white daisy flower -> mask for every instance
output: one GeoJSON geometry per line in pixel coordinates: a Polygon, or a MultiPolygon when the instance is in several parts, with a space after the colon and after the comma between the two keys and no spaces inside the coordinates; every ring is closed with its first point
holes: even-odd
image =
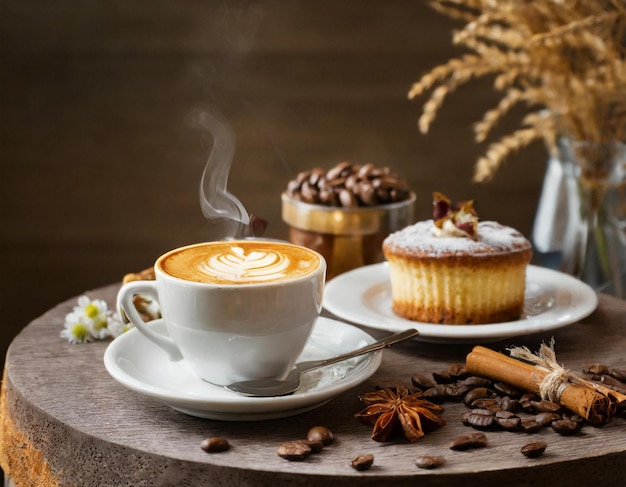
{"type": "Polygon", "coordinates": [[[88,296],[84,295],[78,298],[78,306],[74,307],[74,312],[80,314],[86,323],[88,323],[90,327],[91,333],[95,338],[100,339],[104,338],[109,335],[108,327],[108,311],[106,302],[101,299],[90,299],[88,296]]]}
{"type": "Polygon", "coordinates": [[[67,339],[72,343],[81,343],[93,341],[94,337],[91,332],[91,324],[87,322],[83,318],[79,313],[72,312],[67,315],[65,321],[64,329],[61,331],[60,336],[67,339]]]}
{"type": "Polygon", "coordinates": [[[124,323],[124,321],[119,313],[108,310],[106,302],[101,299],[91,299],[87,294],[79,297],[77,306],[66,316],[64,329],[60,333],[62,338],[66,338],[72,343],[82,343],[111,337],[115,338],[133,327],[131,323],[124,323]]]}

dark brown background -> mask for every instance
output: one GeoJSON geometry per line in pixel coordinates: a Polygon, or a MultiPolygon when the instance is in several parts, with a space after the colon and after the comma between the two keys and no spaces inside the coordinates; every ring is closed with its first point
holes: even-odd
{"type": "MultiPolygon", "coordinates": [[[[455,24],[416,0],[375,1],[236,1],[90,0],[80,1],[6,0],[0,4],[0,323],[2,356],[13,336],[34,318],[57,303],[94,288],[120,280],[126,272],[147,268],[159,254],[177,245],[214,238],[214,231],[204,220],[198,200],[198,186],[211,146],[211,137],[190,126],[191,115],[198,110],[218,110],[236,130],[237,144],[229,186],[250,211],[268,219],[268,236],[286,238],[286,229],[280,220],[280,193],[294,173],[315,166],[329,167],[342,160],[388,165],[407,179],[418,196],[418,218],[429,217],[432,190],[443,191],[455,200],[474,198],[482,219],[495,219],[530,233],[546,161],[544,150],[538,143],[509,161],[490,185],[471,184],[474,160],[486,147],[473,143],[471,124],[498,99],[488,80],[472,82],[449,97],[429,136],[419,135],[416,125],[421,103],[409,102],[405,96],[414,79],[456,53],[449,40],[455,24]]],[[[514,117],[500,128],[505,132],[518,122],[514,117]]]]}

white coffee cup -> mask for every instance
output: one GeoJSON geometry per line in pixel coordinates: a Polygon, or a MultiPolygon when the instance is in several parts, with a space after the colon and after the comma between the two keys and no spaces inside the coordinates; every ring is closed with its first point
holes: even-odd
{"type": "Polygon", "coordinates": [[[135,281],[123,285],[118,294],[118,307],[144,336],[165,350],[173,361],[185,359],[198,377],[214,384],[225,385],[238,381],[269,378],[280,379],[285,377],[303,350],[321,310],[326,268],[325,260],[320,254],[307,248],[279,241],[239,240],[200,243],[172,250],[158,258],[155,264],[156,281],[135,281]],[[169,336],[157,332],[142,320],[132,300],[139,294],[151,296],[158,302],[169,336]]]}

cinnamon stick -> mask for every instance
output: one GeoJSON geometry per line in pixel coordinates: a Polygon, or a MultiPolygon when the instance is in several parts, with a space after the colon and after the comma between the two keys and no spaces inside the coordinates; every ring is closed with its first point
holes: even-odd
{"type": "MultiPolygon", "coordinates": [[[[538,394],[540,390],[540,384],[549,372],[535,366],[481,346],[477,346],[466,356],[466,369],[471,373],[509,384],[519,389],[538,394]]],[[[567,383],[562,392],[559,401],[562,406],[584,418],[594,425],[604,425],[610,420],[616,409],[616,402],[624,399],[614,395],[604,394],[593,388],[571,383],[567,383]]]]}

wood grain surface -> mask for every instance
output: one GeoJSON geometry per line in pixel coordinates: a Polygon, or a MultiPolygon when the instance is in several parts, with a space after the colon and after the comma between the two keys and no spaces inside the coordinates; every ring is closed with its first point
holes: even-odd
{"type": "MultiPolygon", "coordinates": [[[[459,403],[445,403],[446,425],[413,444],[399,440],[381,444],[370,439],[370,428],[358,422],[353,415],[363,408],[356,395],[373,389],[375,385],[410,381],[411,374],[438,371],[452,363],[462,361],[472,345],[428,344],[416,341],[400,344],[384,351],[382,365],[371,379],[315,410],[289,418],[252,422],[227,422],[189,417],[122,387],[105,372],[102,359],[108,341],[73,346],[59,337],[64,316],[75,303],[75,298],[61,304],[27,326],[11,344],[7,357],[4,387],[5,411],[19,432],[42,456],[59,485],[100,486],[318,485],[355,486],[379,485],[462,486],[507,485],[531,486],[542,485],[623,485],[626,477],[626,418],[618,417],[602,428],[587,426],[573,437],[561,437],[548,428],[534,435],[499,431],[487,432],[488,446],[482,450],[454,452],[448,446],[453,437],[473,431],[459,421],[465,406],[459,403]],[[276,449],[281,441],[303,438],[313,425],[325,425],[335,433],[336,442],[303,462],[289,462],[277,456],[276,449]],[[233,446],[228,452],[210,455],[201,450],[200,443],[207,436],[225,436],[233,446]],[[414,465],[417,455],[443,455],[448,463],[437,470],[421,470],[414,465]],[[541,439],[548,443],[546,453],[538,459],[528,459],[519,452],[524,444],[541,439]],[[367,472],[356,472],[350,465],[351,459],[366,452],[375,455],[374,466],[367,472]]],[[[571,370],[580,371],[585,362],[595,361],[622,368],[626,367],[626,302],[601,295],[599,308],[588,318],[554,333],[558,360],[571,370]]],[[[533,349],[552,336],[536,335],[487,345],[499,351],[511,345],[526,345],[533,349]]],[[[112,285],[90,292],[112,304],[118,285],[112,285]]],[[[381,332],[367,330],[377,338],[381,332]]]]}

